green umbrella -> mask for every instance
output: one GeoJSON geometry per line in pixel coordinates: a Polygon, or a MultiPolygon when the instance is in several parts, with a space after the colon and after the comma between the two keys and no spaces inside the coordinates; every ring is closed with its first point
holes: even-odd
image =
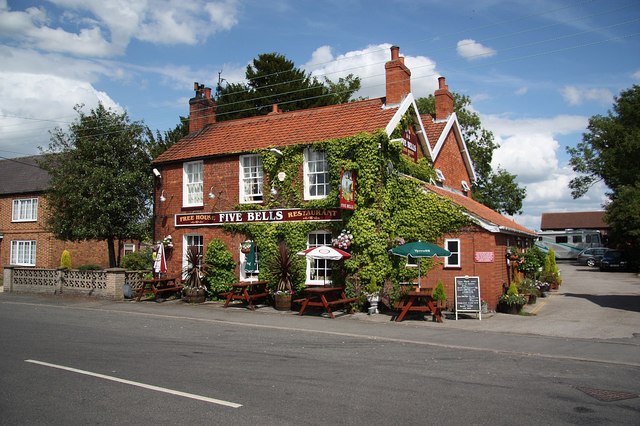
{"type": "Polygon", "coordinates": [[[406,243],[395,247],[390,250],[391,254],[399,256],[410,257],[417,259],[419,273],[418,280],[418,286],[420,282],[420,259],[424,257],[432,257],[437,256],[444,257],[448,257],[452,254],[447,250],[434,244],[427,242],[418,241],[414,242],[406,243]]]}

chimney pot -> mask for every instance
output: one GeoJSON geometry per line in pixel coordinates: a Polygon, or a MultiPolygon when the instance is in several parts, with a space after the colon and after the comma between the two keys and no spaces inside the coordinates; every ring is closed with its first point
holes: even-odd
{"type": "Polygon", "coordinates": [[[410,82],[411,72],[404,63],[404,57],[399,56],[399,46],[391,46],[391,60],[385,64],[386,96],[386,102],[388,105],[400,103],[411,91],[411,87],[410,82]]]}
{"type": "Polygon", "coordinates": [[[211,88],[209,87],[205,87],[204,90],[204,96],[206,99],[210,99],[211,97],[211,88]]]}
{"type": "Polygon", "coordinates": [[[391,49],[391,60],[397,60],[399,56],[399,46],[392,46],[391,49]]]}
{"type": "Polygon", "coordinates": [[[439,88],[435,92],[435,104],[436,114],[435,116],[436,120],[444,120],[448,118],[454,111],[454,101],[453,96],[449,90],[444,76],[438,77],[439,88]]]}
{"type": "Polygon", "coordinates": [[[446,84],[445,85],[445,80],[446,80],[444,76],[438,77],[439,89],[446,89],[448,88],[446,84]]]}

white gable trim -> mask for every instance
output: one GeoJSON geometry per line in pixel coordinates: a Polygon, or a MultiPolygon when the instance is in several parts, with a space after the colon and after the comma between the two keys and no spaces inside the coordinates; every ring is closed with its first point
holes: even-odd
{"type": "Polygon", "coordinates": [[[469,154],[466,143],[462,135],[456,113],[454,111],[449,118],[445,127],[439,137],[433,151],[433,161],[435,161],[444,145],[448,134],[453,129],[457,139],[460,150],[463,155],[463,159],[464,161],[471,180],[476,181],[476,176],[472,161],[469,154]]]}
{"type": "Polygon", "coordinates": [[[403,100],[399,106],[398,109],[390,121],[385,128],[386,134],[390,137],[393,132],[400,122],[402,117],[409,108],[413,106],[414,116],[416,119],[416,123],[419,128],[416,133],[421,145],[423,151],[428,158],[432,161],[436,158],[435,157],[428,141],[427,134],[421,119],[418,108],[412,93],[409,93],[403,100]]]}

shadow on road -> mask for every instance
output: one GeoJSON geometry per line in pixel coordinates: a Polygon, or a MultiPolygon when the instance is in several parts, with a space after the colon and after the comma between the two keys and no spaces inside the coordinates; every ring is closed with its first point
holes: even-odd
{"type": "Polygon", "coordinates": [[[590,301],[602,307],[618,309],[636,312],[640,312],[640,295],[597,295],[587,294],[565,293],[564,296],[569,297],[582,298],[590,301]]]}

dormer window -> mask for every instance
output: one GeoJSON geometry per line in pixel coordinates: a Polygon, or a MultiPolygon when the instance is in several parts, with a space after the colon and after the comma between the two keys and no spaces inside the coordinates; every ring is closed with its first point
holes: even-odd
{"type": "Polygon", "coordinates": [[[469,192],[470,190],[469,184],[464,180],[462,180],[461,184],[463,192],[469,192]]]}
{"type": "Polygon", "coordinates": [[[437,179],[438,179],[441,183],[445,181],[445,177],[443,173],[440,169],[435,169],[437,179]]]}

